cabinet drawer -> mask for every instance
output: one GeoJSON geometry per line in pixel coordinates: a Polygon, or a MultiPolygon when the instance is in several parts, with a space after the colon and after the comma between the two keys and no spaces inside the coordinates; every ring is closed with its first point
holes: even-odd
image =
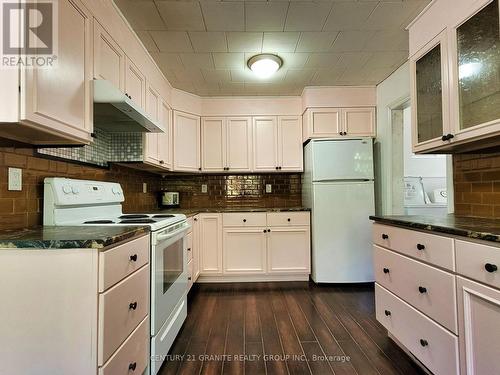
{"type": "Polygon", "coordinates": [[[99,295],[99,343],[98,364],[101,365],[107,361],[110,356],[122,343],[128,335],[132,332],[148,313],[149,309],[149,291],[150,273],[149,266],[144,267],[104,293],[99,295]]]}
{"type": "Polygon", "coordinates": [[[99,254],[99,292],[102,292],[137,270],[149,262],[149,256],[150,252],[149,245],[149,234],[140,238],[124,243],[124,244],[103,252],[99,254]]]}
{"type": "Polygon", "coordinates": [[[190,260],[187,265],[188,283],[188,284],[187,290],[189,291],[190,290],[192,286],[194,281],[193,278],[193,260],[190,260]]]}
{"type": "Polygon", "coordinates": [[[500,248],[471,242],[456,240],[457,273],[492,286],[500,289],[500,248]]]}
{"type": "Polygon", "coordinates": [[[449,273],[382,248],[374,245],[374,264],[375,278],[377,282],[410,304],[450,330],[457,334],[456,289],[455,276],[449,273]]]}
{"type": "Polygon", "coordinates": [[[192,232],[186,235],[184,240],[184,244],[187,255],[187,260],[188,262],[192,260],[193,256],[193,236],[192,232]]]}
{"type": "Polygon", "coordinates": [[[454,335],[409,305],[376,283],[375,287],[376,309],[376,317],[379,322],[435,375],[447,375],[458,374],[459,370],[458,363],[458,338],[454,335]]]}
{"type": "Polygon", "coordinates": [[[373,242],[378,245],[388,248],[425,262],[450,270],[455,270],[453,239],[449,238],[406,229],[378,224],[373,224],[373,242]]]}
{"type": "Polygon", "coordinates": [[[227,213],[223,214],[223,226],[236,226],[240,227],[251,226],[262,226],[262,227],[266,226],[266,212],[260,213],[255,213],[243,212],[241,213],[227,213]]]}
{"type": "Polygon", "coordinates": [[[267,213],[267,226],[289,226],[306,225],[310,225],[310,217],[309,212],[278,212],[274,213],[267,213]]]}
{"type": "Polygon", "coordinates": [[[148,357],[148,351],[150,335],[149,328],[149,319],[147,316],[127,339],[119,349],[113,355],[104,366],[99,369],[99,375],[105,375],[126,374],[133,373],[142,374],[149,362],[148,357]]]}

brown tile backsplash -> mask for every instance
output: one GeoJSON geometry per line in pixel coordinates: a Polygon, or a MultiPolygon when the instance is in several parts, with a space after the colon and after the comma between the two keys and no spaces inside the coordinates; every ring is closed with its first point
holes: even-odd
{"type": "Polygon", "coordinates": [[[161,188],[166,191],[176,191],[180,193],[181,208],[214,207],[232,207],[236,206],[259,207],[287,207],[300,206],[302,201],[301,196],[301,174],[253,174],[251,175],[201,175],[169,176],[162,181],[161,188]],[[272,193],[265,193],[266,184],[272,184],[272,193]],[[207,193],[201,193],[201,184],[207,184],[207,193]]]}
{"type": "Polygon", "coordinates": [[[455,208],[455,214],[463,216],[485,217],[492,218],[500,218],[500,153],[494,154],[466,154],[453,156],[454,174],[455,208]]]}
{"type": "Polygon", "coordinates": [[[260,207],[289,207],[301,205],[301,174],[221,175],[190,175],[172,174],[164,178],[158,175],[113,164],[109,169],[99,168],[57,160],[53,160],[37,157],[32,149],[0,148],[0,229],[21,228],[42,224],[43,200],[43,181],[45,177],[64,177],[117,182],[122,185],[126,199],[124,205],[124,212],[136,212],[154,210],[158,208],[158,197],[161,190],[180,191],[182,208],[232,207],[237,206],[260,207]],[[22,191],[8,191],[8,167],[18,167],[23,169],[22,191]],[[142,182],[148,183],[148,193],[142,193],[142,182]],[[208,193],[201,193],[201,184],[208,184],[208,193]],[[272,184],[272,193],[265,193],[265,184],[272,184]]]}

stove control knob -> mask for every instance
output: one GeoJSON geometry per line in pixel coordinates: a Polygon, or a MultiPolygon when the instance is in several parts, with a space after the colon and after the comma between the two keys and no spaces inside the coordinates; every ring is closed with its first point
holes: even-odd
{"type": "Polygon", "coordinates": [[[122,194],[121,193],[120,189],[116,187],[113,187],[112,190],[113,194],[118,195],[122,194]]]}
{"type": "Polygon", "coordinates": [[[66,194],[70,194],[72,191],[72,189],[70,185],[64,185],[62,188],[62,189],[65,195],[66,194]]]}
{"type": "Polygon", "coordinates": [[[77,186],[73,186],[72,189],[73,194],[79,194],[80,192],[80,188],[77,186]]]}

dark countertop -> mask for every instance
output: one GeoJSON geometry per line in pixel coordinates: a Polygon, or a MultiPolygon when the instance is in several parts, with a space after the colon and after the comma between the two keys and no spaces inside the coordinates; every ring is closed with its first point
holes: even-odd
{"type": "Polygon", "coordinates": [[[190,208],[184,209],[182,208],[161,210],[161,213],[184,214],[188,217],[190,217],[200,213],[219,213],[242,212],[289,212],[306,211],[310,211],[310,208],[300,207],[282,207],[264,208],[247,207],[243,206],[239,207],[235,206],[236,207],[223,207],[201,208],[190,208]]]}
{"type": "Polygon", "coordinates": [[[422,216],[418,215],[404,216],[388,216],[378,215],[370,216],[370,219],[382,224],[395,225],[405,227],[412,229],[419,229],[433,232],[446,234],[493,242],[500,242],[500,220],[494,219],[477,218],[469,217],[461,217],[451,214],[440,216],[422,216]]]}
{"type": "Polygon", "coordinates": [[[37,227],[15,230],[4,230],[0,231],[0,249],[13,249],[17,248],[30,249],[79,249],[83,248],[96,249],[102,249],[106,247],[117,243],[149,232],[149,227],[145,226],[91,226],[87,227],[79,226],[41,226],[37,227]]]}

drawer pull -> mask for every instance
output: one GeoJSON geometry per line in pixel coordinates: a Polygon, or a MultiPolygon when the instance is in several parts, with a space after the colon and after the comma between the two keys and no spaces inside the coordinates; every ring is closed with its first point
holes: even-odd
{"type": "Polygon", "coordinates": [[[288,218],[287,221],[290,222],[291,222],[291,218],[288,218]]]}
{"type": "Polygon", "coordinates": [[[191,248],[187,248],[187,251],[191,251],[191,248]]]}
{"type": "Polygon", "coordinates": [[[129,304],[129,309],[132,310],[136,310],[138,304],[136,303],[138,302],[134,302],[129,304]]]}
{"type": "Polygon", "coordinates": [[[418,289],[421,294],[423,294],[427,292],[427,289],[425,287],[419,286],[418,289]]]}
{"type": "Polygon", "coordinates": [[[418,250],[425,250],[425,245],[421,244],[417,244],[416,246],[418,250]]]}
{"type": "Polygon", "coordinates": [[[424,339],[420,339],[420,343],[422,347],[428,346],[428,341],[424,339]]]}
{"type": "Polygon", "coordinates": [[[135,371],[137,366],[137,364],[138,363],[134,362],[130,364],[129,365],[129,371],[132,370],[130,371],[135,371]]]}
{"type": "Polygon", "coordinates": [[[382,239],[387,239],[390,237],[386,234],[382,234],[382,239]]]}
{"type": "Polygon", "coordinates": [[[268,231],[265,229],[262,231],[265,233],[268,231]]]}
{"type": "Polygon", "coordinates": [[[137,254],[132,255],[130,257],[130,261],[136,262],[138,258],[137,254]]]}
{"type": "Polygon", "coordinates": [[[385,274],[387,274],[391,271],[387,268],[383,268],[384,275],[385,274]]]}
{"type": "Polygon", "coordinates": [[[487,272],[492,273],[497,271],[498,269],[498,268],[495,264],[487,263],[486,263],[484,267],[487,272]]]}
{"type": "Polygon", "coordinates": [[[192,281],[192,277],[188,277],[189,282],[191,279],[192,281]]]}
{"type": "Polygon", "coordinates": [[[390,316],[391,314],[392,313],[388,310],[384,310],[386,311],[384,312],[386,316],[390,316]]]}
{"type": "Polygon", "coordinates": [[[243,219],[244,224],[247,220],[245,219],[243,219]]]}

